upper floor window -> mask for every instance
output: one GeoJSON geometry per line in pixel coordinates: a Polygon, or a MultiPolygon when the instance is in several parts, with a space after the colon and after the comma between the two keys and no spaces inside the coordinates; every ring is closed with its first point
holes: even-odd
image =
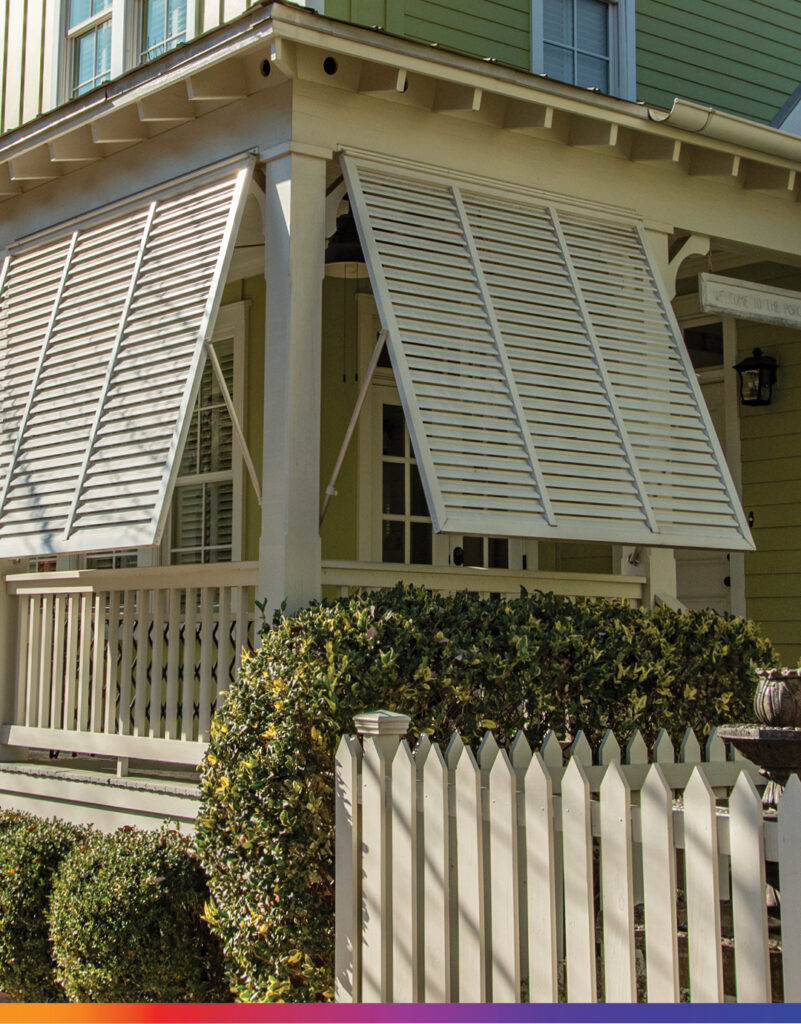
{"type": "Polygon", "coordinates": [[[141,61],[147,61],[153,59],[172,49],[185,41],[187,24],[187,0],[144,0],[143,7],[141,61]]]}
{"type": "Polygon", "coordinates": [[[636,95],[634,45],[634,0],[532,0],[532,70],[557,80],[634,100],[636,95]]]}
{"type": "Polygon", "coordinates": [[[72,96],[79,96],[108,81],[111,75],[112,28],[112,0],[70,0],[68,30],[68,40],[70,52],[70,91],[72,96]]]}

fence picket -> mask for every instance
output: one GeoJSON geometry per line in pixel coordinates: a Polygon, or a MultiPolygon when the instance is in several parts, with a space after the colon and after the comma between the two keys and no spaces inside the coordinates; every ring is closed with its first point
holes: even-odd
{"type": "Polygon", "coordinates": [[[693,731],[687,727],[683,737],[680,748],[680,759],[682,764],[701,764],[701,750],[700,745],[693,731]]]}
{"type": "Polygon", "coordinates": [[[508,752],[515,776],[517,828],[516,826],[517,862],[517,884],[516,888],[519,937],[518,941],[521,982],[527,980],[529,956],[528,952],[527,847],[527,832],[525,814],[525,775],[532,758],[532,750],[523,731],[519,729],[508,752]]]}
{"type": "Polygon", "coordinates": [[[631,790],[616,761],[608,766],[600,791],[602,898],[605,1002],[636,1002],[632,841],[631,814],[631,790]]]}
{"type": "Polygon", "coordinates": [[[741,773],[729,800],[732,889],[732,905],[735,941],[734,948],[738,1002],[770,1002],[771,996],[767,913],[765,895],[765,867],[762,801],[747,773],[741,773]]]}
{"type": "Polygon", "coordinates": [[[534,1002],[557,1002],[558,995],[556,912],[556,892],[553,791],[550,773],[542,755],[535,752],[526,771],[524,792],[527,845],[527,901],[529,1001],[534,1002]]]}
{"type": "Polygon", "coordinates": [[[491,996],[493,1003],[520,1001],[519,908],[517,890],[517,810],[515,773],[506,751],[501,749],[490,770],[489,786],[490,881],[491,905],[490,919],[491,937],[491,996]]]}
{"type": "Polygon", "coordinates": [[[657,763],[666,764],[675,762],[675,754],[673,744],[667,731],[664,728],[659,730],[653,749],[653,761],[657,763]]]}
{"type": "Polygon", "coordinates": [[[579,730],[572,743],[570,749],[570,757],[584,765],[592,765],[593,761],[592,749],[583,730],[579,730]]]}
{"type": "Polygon", "coordinates": [[[700,767],[695,767],[684,793],[684,817],[686,890],[688,925],[688,946],[691,994],[692,1002],[723,1002],[720,904],[718,870],[718,846],[715,797],[700,767]]]}
{"type": "Polygon", "coordinates": [[[599,765],[608,765],[614,762],[620,763],[621,759],[621,751],[619,743],[611,730],[607,729],[599,746],[598,761],[599,765]]]}
{"type": "Polygon", "coordinates": [[[673,826],[672,792],[658,763],[653,763],[649,770],[641,792],[641,806],[640,813],[642,840],[647,989],[648,1002],[678,1003],[680,997],[678,944],[676,910],[676,859],[673,826]]]}
{"type": "MultiPolygon", "coordinates": [[[[554,868],[556,930],[556,953],[558,960],[563,961],[565,956],[564,915],[564,874],[563,841],[561,829],[554,832],[554,868]]],[[[553,731],[548,730],[540,750],[543,761],[552,777],[553,793],[557,794],[561,792],[561,771],[563,763],[563,753],[561,745],[553,731]]]]}
{"type": "Polygon", "coordinates": [[[801,1002],[801,970],[797,969],[801,961],[801,859],[798,854],[801,847],[801,780],[794,774],[789,777],[778,805],[778,826],[779,872],[782,900],[781,934],[784,969],[783,976],[783,996],[785,1003],[801,1002]],[[788,965],[794,965],[795,969],[790,969],[788,965]]]}
{"type": "Polygon", "coordinates": [[[362,933],[361,937],[362,999],[366,1002],[386,1002],[389,998],[389,945],[388,930],[391,926],[388,881],[391,872],[390,851],[388,847],[387,765],[381,740],[373,736],[366,736],[363,743],[362,774],[362,801],[363,813],[362,836],[362,933]]]}
{"type": "Polygon", "coordinates": [[[417,882],[415,867],[417,842],[416,765],[408,744],[404,739],[397,748],[391,767],[391,802],[392,884],[391,901],[393,920],[392,925],[391,970],[391,997],[394,1002],[409,1003],[418,1001],[418,989],[420,973],[416,892],[417,882]]]}
{"type": "Polygon", "coordinates": [[[563,836],[566,967],[568,999],[572,1002],[593,1002],[597,1001],[595,946],[595,925],[592,860],[593,843],[591,823],[590,789],[588,779],[580,761],[575,757],[571,757],[562,780],[562,830],[563,836]]]}
{"type": "Polygon", "coordinates": [[[422,997],[424,1002],[450,1002],[449,923],[448,885],[449,867],[448,828],[448,777],[447,766],[438,745],[432,744],[422,764],[424,858],[423,877],[423,968],[422,997]]]}
{"type": "Polygon", "coordinates": [[[628,742],[626,748],[626,763],[630,765],[643,765],[648,763],[648,753],[647,746],[639,730],[635,730],[628,742]]]}
{"type": "Polygon", "coordinates": [[[488,998],[484,983],[485,971],[485,951],[484,888],[482,854],[483,824],[482,819],[481,779],[478,765],[472,751],[464,745],[456,733],[447,750],[447,766],[454,774],[454,817],[456,837],[456,932],[451,945],[456,957],[456,991],[453,996],[460,1002],[484,1002],[488,998]]]}
{"type": "Polygon", "coordinates": [[[343,736],[336,753],[335,768],[335,913],[336,929],[335,952],[335,997],[337,1002],[355,1002],[361,999],[360,985],[361,973],[359,957],[360,949],[359,923],[360,917],[359,895],[360,881],[360,832],[358,818],[361,754],[361,746],[354,737],[343,736]]]}

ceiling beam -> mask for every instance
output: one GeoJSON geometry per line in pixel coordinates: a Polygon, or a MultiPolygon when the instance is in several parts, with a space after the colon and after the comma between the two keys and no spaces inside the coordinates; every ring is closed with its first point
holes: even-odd
{"type": "Polygon", "coordinates": [[[118,109],[96,120],[91,127],[93,141],[97,143],[132,143],[149,138],[149,133],[146,125],[141,122],[136,107],[132,105],[118,109]]]}
{"type": "Polygon", "coordinates": [[[52,163],[47,146],[41,146],[8,161],[9,175],[12,181],[43,181],[50,180],[59,176],[61,172],[60,165],[52,163]]]}
{"type": "Polygon", "coordinates": [[[244,98],[248,95],[244,71],[241,62],[231,60],[189,76],[186,81],[187,96],[190,101],[233,101],[244,98]]]}
{"type": "Polygon", "coordinates": [[[408,87],[407,73],[405,69],[370,63],[364,63],[361,69],[358,86],[358,92],[376,95],[398,93],[404,93],[408,87]]]}
{"type": "Polygon", "coordinates": [[[81,162],[97,160],[102,158],[104,154],[93,138],[90,126],[83,126],[78,129],[56,138],[49,145],[50,160],[57,163],[81,162]]]}

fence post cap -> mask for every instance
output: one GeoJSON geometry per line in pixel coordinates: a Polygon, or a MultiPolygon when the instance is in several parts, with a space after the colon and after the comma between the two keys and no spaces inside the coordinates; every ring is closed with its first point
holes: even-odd
{"type": "Polygon", "coordinates": [[[379,710],[356,715],[353,720],[358,734],[373,736],[404,736],[408,730],[410,723],[410,717],[405,715],[384,710],[379,710]]]}

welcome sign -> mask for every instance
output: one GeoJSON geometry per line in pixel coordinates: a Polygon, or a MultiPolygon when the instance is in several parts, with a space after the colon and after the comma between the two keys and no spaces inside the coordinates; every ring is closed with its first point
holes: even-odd
{"type": "Polygon", "coordinates": [[[760,285],[746,281],[705,273],[699,274],[699,302],[701,311],[731,315],[743,319],[766,322],[801,329],[801,292],[760,285]]]}

